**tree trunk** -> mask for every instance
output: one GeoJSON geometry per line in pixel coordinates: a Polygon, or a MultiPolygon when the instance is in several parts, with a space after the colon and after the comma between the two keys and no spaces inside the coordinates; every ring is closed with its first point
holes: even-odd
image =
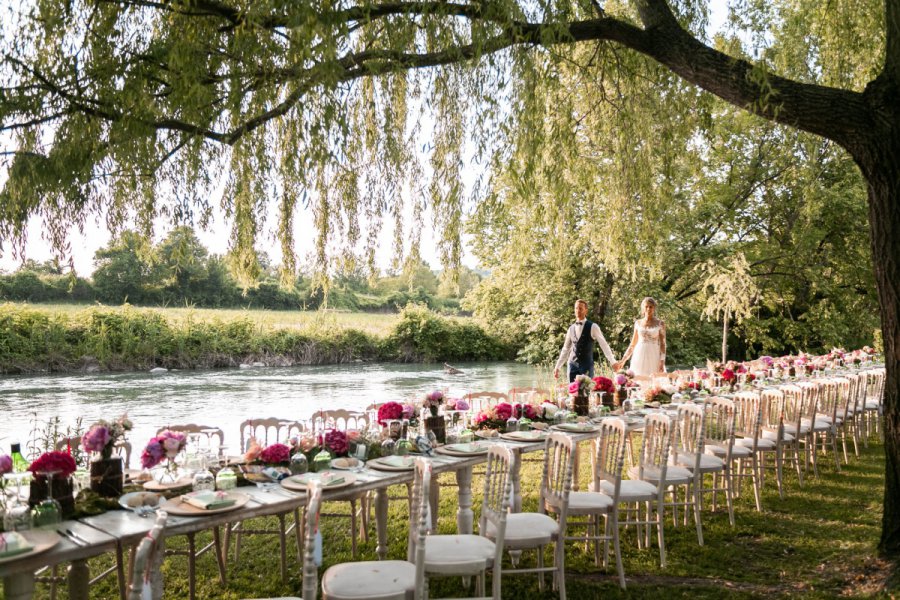
{"type": "Polygon", "coordinates": [[[725,311],[723,321],[722,353],[721,363],[722,361],[723,365],[727,360],[727,346],[728,326],[730,315],[728,311],[725,311]]]}
{"type": "Polygon", "coordinates": [[[885,364],[887,374],[884,389],[885,486],[882,531],[879,548],[883,555],[891,557],[900,556],[900,133],[887,131],[862,151],[851,149],[868,182],[870,236],[875,277],[880,302],[885,364]]]}

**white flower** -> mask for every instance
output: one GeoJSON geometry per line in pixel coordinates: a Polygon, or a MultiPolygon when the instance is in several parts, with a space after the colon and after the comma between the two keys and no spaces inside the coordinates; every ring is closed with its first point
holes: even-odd
{"type": "Polygon", "coordinates": [[[542,404],[543,415],[544,414],[546,418],[552,418],[556,414],[558,410],[558,406],[554,404],[548,403],[546,402],[542,404]]]}

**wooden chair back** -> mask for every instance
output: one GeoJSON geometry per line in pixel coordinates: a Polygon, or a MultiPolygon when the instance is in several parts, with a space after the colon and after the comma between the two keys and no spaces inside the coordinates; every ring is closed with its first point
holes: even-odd
{"type": "Polygon", "coordinates": [[[163,597],[163,580],[160,568],[165,554],[165,542],[164,537],[167,515],[166,511],[158,511],[154,526],[141,541],[136,551],[133,564],[132,581],[128,591],[128,600],[144,600],[148,598],[159,600],[163,597]]]}

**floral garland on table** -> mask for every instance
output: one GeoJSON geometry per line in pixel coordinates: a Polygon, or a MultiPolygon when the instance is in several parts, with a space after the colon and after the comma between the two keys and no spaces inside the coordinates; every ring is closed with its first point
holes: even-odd
{"type": "Polygon", "coordinates": [[[644,403],[657,402],[660,404],[667,404],[671,403],[673,392],[660,386],[656,386],[648,388],[643,392],[644,403]]]}
{"type": "Polygon", "coordinates": [[[177,454],[183,450],[186,445],[186,435],[182,432],[168,430],[164,430],[154,437],[150,439],[147,445],[142,452],[141,459],[142,468],[146,469],[150,469],[158,465],[165,458],[173,459],[177,454]]]}
{"type": "Polygon", "coordinates": [[[543,421],[547,419],[547,412],[551,411],[550,420],[558,408],[555,404],[545,403],[539,406],[532,404],[518,404],[514,405],[507,402],[501,402],[494,406],[481,411],[474,419],[473,428],[477,430],[490,429],[505,429],[508,420],[513,416],[528,419],[532,421],[543,421]]]}
{"type": "Polygon", "coordinates": [[[64,479],[69,477],[76,471],[76,464],[74,459],[68,452],[54,451],[50,451],[43,454],[28,467],[28,470],[37,477],[42,477],[41,473],[51,472],[64,479]]]}
{"type": "Polygon", "coordinates": [[[106,460],[110,459],[116,444],[125,439],[126,433],[134,427],[126,412],[112,423],[105,420],[100,420],[95,423],[82,435],[81,446],[85,451],[99,454],[101,459],[106,460]]]}

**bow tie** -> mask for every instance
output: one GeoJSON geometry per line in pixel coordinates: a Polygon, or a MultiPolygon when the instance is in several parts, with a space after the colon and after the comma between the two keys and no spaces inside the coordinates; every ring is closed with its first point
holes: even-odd
{"type": "Polygon", "coordinates": [[[575,325],[584,325],[585,321],[577,321],[576,320],[575,325]]]}

